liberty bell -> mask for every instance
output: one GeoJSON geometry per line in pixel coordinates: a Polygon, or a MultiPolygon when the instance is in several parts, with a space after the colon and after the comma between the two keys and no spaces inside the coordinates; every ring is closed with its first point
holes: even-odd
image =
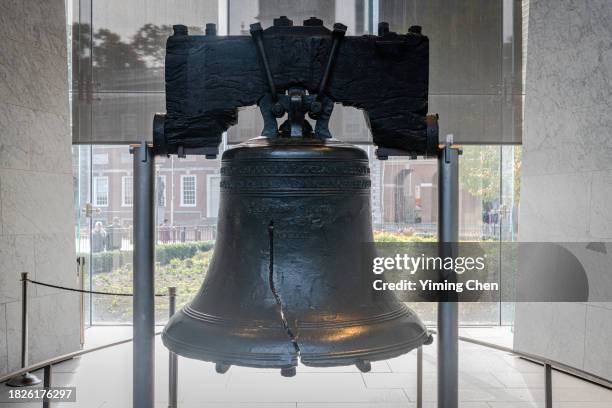
{"type": "MultiPolygon", "coordinates": [[[[333,138],[325,130],[333,102],[297,86],[287,90],[286,94],[269,93],[258,102],[265,120],[263,136],[252,139],[224,152],[221,161],[220,199],[216,242],[212,259],[204,281],[196,297],[170,319],[161,338],[168,349],[182,356],[216,363],[217,372],[225,373],[231,365],[280,369],[283,376],[294,376],[298,362],[308,366],[330,366],[355,365],[362,371],[370,371],[372,361],[396,357],[431,341],[431,336],[416,314],[390,292],[372,292],[363,274],[362,251],[373,251],[373,236],[371,219],[369,163],[367,154],[361,149],[333,138]],[[312,129],[304,114],[317,119],[317,126],[312,129]],[[278,129],[276,118],[286,114],[288,118],[278,129]]],[[[261,47],[259,57],[265,60],[261,47]]]]}

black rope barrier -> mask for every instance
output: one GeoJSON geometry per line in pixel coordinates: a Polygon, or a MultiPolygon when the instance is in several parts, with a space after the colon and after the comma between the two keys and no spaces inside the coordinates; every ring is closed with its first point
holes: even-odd
{"type": "MultiPolygon", "coordinates": [[[[29,279],[26,280],[29,282],[38,285],[48,287],[64,290],[75,292],[100,295],[117,296],[131,297],[134,295],[131,293],[118,293],[98,291],[90,291],[73,288],[70,288],[51,284],[37,281],[29,279]]],[[[165,297],[169,295],[163,293],[161,294],[156,294],[153,296],[160,297],[165,297]]]]}

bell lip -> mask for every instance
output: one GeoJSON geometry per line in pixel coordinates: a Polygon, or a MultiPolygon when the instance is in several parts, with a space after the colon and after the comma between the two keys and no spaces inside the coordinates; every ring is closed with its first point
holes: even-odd
{"type": "Polygon", "coordinates": [[[354,365],[361,361],[381,361],[395,358],[408,353],[421,346],[432,343],[427,343],[430,338],[430,333],[425,329],[421,335],[408,341],[382,347],[375,349],[370,349],[363,351],[340,353],[312,353],[302,352],[300,355],[300,363],[306,366],[315,367],[324,367],[345,366],[354,365]]]}
{"type": "Polygon", "coordinates": [[[254,368],[268,368],[273,369],[294,367],[300,364],[311,367],[325,367],[348,366],[354,365],[361,361],[380,361],[395,358],[408,353],[421,346],[430,344],[431,334],[426,330],[417,338],[408,341],[387,346],[374,350],[340,353],[315,353],[301,352],[299,356],[295,353],[280,354],[244,353],[224,353],[201,347],[195,347],[170,336],[165,329],[162,335],[162,342],[169,350],[183,357],[214,363],[219,363],[254,368]]]}
{"type": "Polygon", "coordinates": [[[193,345],[180,341],[168,335],[164,332],[162,335],[162,342],[167,349],[183,357],[208,362],[217,364],[219,363],[223,364],[255,368],[266,368],[277,369],[288,368],[297,366],[298,362],[297,354],[293,355],[287,354],[270,354],[262,355],[262,353],[252,353],[248,356],[238,353],[223,353],[199,347],[193,347],[193,345]],[[292,356],[288,360],[286,356],[292,356]]]}
{"type": "Polygon", "coordinates": [[[170,320],[164,328],[161,336],[163,344],[171,351],[184,357],[208,362],[256,368],[289,368],[297,365],[297,354],[292,348],[281,326],[277,328],[266,328],[263,333],[258,339],[258,343],[265,337],[273,344],[281,344],[287,348],[280,352],[249,352],[250,347],[257,344],[250,344],[242,338],[234,337],[238,344],[242,347],[243,351],[230,350],[229,341],[224,341],[225,348],[221,347],[210,347],[198,346],[192,341],[187,341],[180,339],[185,333],[189,333],[193,338],[202,338],[211,337],[214,342],[216,325],[202,325],[202,322],[186,314],[180,309],[170,320]],[[185,319],[200,330],[197,334],[193,329],[186,332],[184,328],[172,327],[175,323],[185,319]],[[176,330],[178,336],[169,333],[176,330]]]}
{"type": "MultiPolygon", "coordinates": [[[[230,346],[220,347],[211,346],[207,347],[199,346],[192,342],[181,340],[169,333],[175,330],[179,333],[190,333],[192,338],[203,338],[210,337],[214,339],[216,325],[203,324],[181,310],[172,317],[162,332],[162,342],[169,350],[184,357],[203,361],[255,368],[286,368],[295,367],[299,363],[306,366],[317,367],[350,366],[362,361],[379,361],[398,357],[411,351],[420,346],[429,344],[430,334],[424,325],[418,319],[416,327],[410,328],[403,326],[406,330],[399,330],[398,336],[405,335],[406,341],[402,341],[371,348],[333,352],[310,352],[309,349],[315,349],[319,347],[317,340],[325,332],[333,332],[336,328],[331,328],[320,330],[309,330],[298,337],[297,342],[300,347],[299,355],[292,347],[286,333],[269,328],[258,338],[257,343],[263,338],[282,347],[286,347],[285,351],[269,353],[245,351],[252,349],[248,343],[244,343],[244,339],[236,338],[237,343],[241,346],[243,351],[230,350],[230,346]],[[194,321],[200,331],[196,333],[192,330],[173,328],[173,322],[183,320],[194,321]]],[[[231,334],[228,340],[222,341],[222,345],[231,344],[231,334]]],[[[409,316],[413,319],[417,317],[410,312],[399,319],[409,316]]]]}

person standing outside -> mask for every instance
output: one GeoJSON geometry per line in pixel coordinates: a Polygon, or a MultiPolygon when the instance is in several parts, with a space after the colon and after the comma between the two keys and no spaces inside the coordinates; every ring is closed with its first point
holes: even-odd
{"type": "Polygon", "coordinates": [[[94,231],[93,229],[91,240],[92,238],[91,249],[94,254],[95,253],[102,252],[106,250],[107,240],[107,234],[103,226],[102,222],[97,221],[94,226],[94,231]]]}

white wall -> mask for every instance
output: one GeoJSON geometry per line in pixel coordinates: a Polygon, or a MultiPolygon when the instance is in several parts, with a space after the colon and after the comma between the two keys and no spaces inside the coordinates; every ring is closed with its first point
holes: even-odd
{"type": "MultiPolygon", "coordinates": [[[[608,0],[530,0],[528,33],[525,116],[520,217],[520,241],[534,241],[573,242],[612,241],[612,3],[608,0]]],[[[612,380],[612,354],[609,347],[612,334],[612,303],[536,303],[517,304],[515,323],[515,349],[544,356],[612,380]]],[[[608,256],[612,256],[612,244],[607,244],[608,256]]]]}
{"type": "MultiPolygon", "coordinates": [[[[0,277],[0,375],[18,367],[20,351],[20,272],[29,272],[33,279],[74,287],[76,283],[72,173],[67,84],[66,31],[64,0],[2,0],[0,4],[0,277]]],[[[30,307],[30,363],[77,349],[79,345],[79,305],[77,295],[48,288],[37,287],[31,290],[30,307]]]]}

